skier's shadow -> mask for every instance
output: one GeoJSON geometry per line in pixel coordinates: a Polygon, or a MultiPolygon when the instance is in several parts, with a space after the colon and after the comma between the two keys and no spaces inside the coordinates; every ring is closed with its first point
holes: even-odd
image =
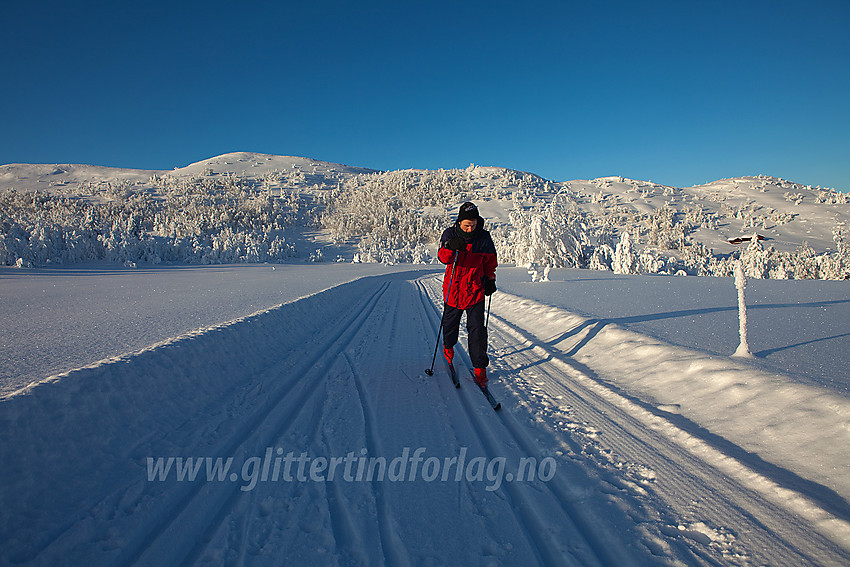
{"type": "Polygon", "coordinates": [[[553,347],[570,338],[578,336],[586,329],[588,330],[581,339],[571,348],[565,352],[566,356],[572,357],[597,336],[605,326],[616,321],[611,319],[590,319],[560,335],[549,340],[545,344],[553,347]]]}

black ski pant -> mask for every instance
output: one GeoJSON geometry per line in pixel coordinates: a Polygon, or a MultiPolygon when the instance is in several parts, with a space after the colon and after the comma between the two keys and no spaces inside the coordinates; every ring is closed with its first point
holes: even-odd
{"type": "Polygon", "coordinates": [[[458,341],[460,321],[465,310],[467,316],[468,350],[473,366],[477,368],[486,368],[489,364],[489,358],[487,354],[487,330],[485,326],[485,302],[483,300],[464,310],[450,306],[446,304],[442,322],[445,348],[452,348],[458,341]]]}

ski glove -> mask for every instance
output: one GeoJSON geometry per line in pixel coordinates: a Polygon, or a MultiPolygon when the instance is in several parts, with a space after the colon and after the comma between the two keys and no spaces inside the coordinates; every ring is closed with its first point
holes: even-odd
{"type": "Polygon", "coordinates": [[[466,250],[466,243],[464,239],[459,237],[454,237],[449,239],[445,247],[452,250],[466,250]]]}
{"type": "Polygon", "coordinates": [[[484,295],[487,296],[492,295],[496,290],[496,284],[495,280],[486,279],[484,282],[484,295]]]}

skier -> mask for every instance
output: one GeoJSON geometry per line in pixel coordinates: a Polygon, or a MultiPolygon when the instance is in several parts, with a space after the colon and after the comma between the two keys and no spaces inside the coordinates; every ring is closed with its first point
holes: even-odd
{"type": "Polygon", "coordinates": [[[484,389],[487,384],[486,367],[490,364],[487,352],[487,330],[485,326],[485,298],[496,291],[496,274],[497,260],[495,246],[488,231],[484,230],[484,221],[480,216],[477,208],[472,202],[465,202],[460,207],[456,223],[443,232],[438,256],[441,262],[447,265],[443,286],[445,302],[442,324],[443,328],[444,356],[451,365],[454,353],[454,346],[458,340],[460,319],[463,313],[467,313],[468,347],[476,382],[484,389]]]}

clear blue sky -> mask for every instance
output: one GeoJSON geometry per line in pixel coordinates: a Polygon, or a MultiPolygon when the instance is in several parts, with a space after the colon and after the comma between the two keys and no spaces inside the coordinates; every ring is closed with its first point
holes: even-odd
{"type": "Polygon", "coordinates": [[[79,163],[166,170],[234,150],[301,156],[379,169],[467,167],[471,162],[530,171],[557,181],[615,175],[684,186],[740,175],[769,174],[803,183],[850,190],[850,0],[511,1],[416,0],[187,2],[41,1],[6,3],[0,18],[0,163],[79,163]]]}

